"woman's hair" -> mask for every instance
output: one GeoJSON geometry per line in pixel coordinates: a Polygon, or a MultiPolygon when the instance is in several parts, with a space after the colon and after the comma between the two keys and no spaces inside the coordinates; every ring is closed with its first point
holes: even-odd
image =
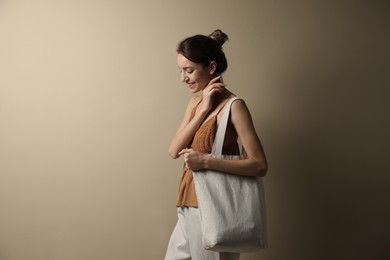
{"type": "Polygon", "coordinates": [[[217,65],[214,73],[218,76],[222,74],[226,70],[228,65],[227,60],[224,53],[222,49],[222,45],[228,40],[228,36],[223,32],[218,29],[211,34],[207,36],[203,35],[196,35],[189,37],[185,39],[179,43],[177,48],[177,52],[181,54],[193,62],[204,65],[204,67],[209,66],[212,61],[216,62],[217,65]]]}

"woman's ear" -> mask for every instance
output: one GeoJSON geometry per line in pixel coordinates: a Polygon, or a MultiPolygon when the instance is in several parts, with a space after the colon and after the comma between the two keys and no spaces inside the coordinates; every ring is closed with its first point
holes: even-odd
{"type": "Polygon", "coordinates": [[[217,67],[217,63],[215,61],[211,61],[209,67],[209,71],[210,75],[214,74],[214,71],[215,73],[217,67]]]}

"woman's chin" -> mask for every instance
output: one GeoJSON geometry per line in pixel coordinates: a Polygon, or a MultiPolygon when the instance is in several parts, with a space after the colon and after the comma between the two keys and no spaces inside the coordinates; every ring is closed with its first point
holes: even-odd
{"type": "Polygon", "coordinates": [[[197,85],[190,85],[189,87],[188,85],[188,90],[192,93],[196,93],[200,91],[200,89],[195,86],[197,85]]]}

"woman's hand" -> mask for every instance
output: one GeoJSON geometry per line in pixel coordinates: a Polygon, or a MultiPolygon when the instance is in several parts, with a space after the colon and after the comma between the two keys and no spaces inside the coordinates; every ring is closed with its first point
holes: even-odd
{"type": "Polygon", "coordinates": [[[203,90],[202,110],[207,112],[211,110],[213,105],[214,95],[216,93],[223,93],[225,90],[226,83],[225,85],[221,76],[217,77],[213,78],[203,90]]]}
{"type": "Polygon", "coordinates": [[[192,149],[183,149],[180,153],[179,151],[179,155],[183,155],[185,164],[185,167],[191,170],[195,170],[193,171],[204,169],[204,163],[206,155],[197,152],[192,149]]]}

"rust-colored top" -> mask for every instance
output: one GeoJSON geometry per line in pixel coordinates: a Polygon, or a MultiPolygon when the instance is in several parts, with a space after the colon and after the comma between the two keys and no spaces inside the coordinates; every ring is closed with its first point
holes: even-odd
{"type": "MultiPolygon", "coordinates": [[[[217,124],[217,117],[222,108],[216,115],[208,119],[201,125],[195,134],[191,143],[189,147],[198,152],[207,154],[211,153],[213,143],[218,125],[217,124]]],[[[179,186],[179,190],[178,199],[176,205],[178,207],[184,206],[193,207],[198,207],[198,205],[192,171],[183,167],[183,173],[181,181],[179,186]]],[[[233,125],[229,121],[227,128],[225,136],[224,144],[222,153],[226,155],[239,155],[239,147],[237,141],[238,136],[236,131],[233,125]]],[[[189,121],[191,121],[195,115],[196,109],[200,102],[192,109],[189,121]]]]}

